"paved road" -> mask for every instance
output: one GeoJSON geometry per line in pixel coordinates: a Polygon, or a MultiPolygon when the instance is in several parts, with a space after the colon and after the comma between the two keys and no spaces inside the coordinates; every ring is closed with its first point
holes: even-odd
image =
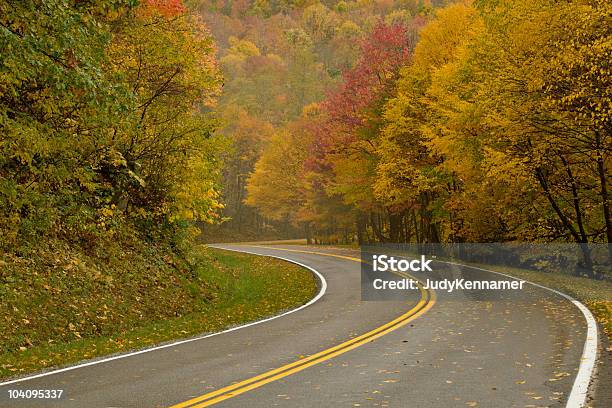
{"type": "MultiPolygon", "coordinates": [[[[515,407],[564,406],[579,366],[586,333],[585,319],[574,305],[553,293],[531,286],[518,293],[502,293],[495,299],[481,296],[476,292],[437,293],[435,301],[424,291],[410,291],[407,298],[401,301],[365,302],[360,301],[360,269],[352,251],[315,249],[319,252],[343,256],[339,257],[294,251],[314,251],[305,247],[291,246],[270,248],[225,245],[229,248],[285,257],[315,268],[327,281],[324,297],[304,309],[270,321],[200,340],[0,387],[0,407],[200,407],[217,403],[221,407],[515,407]],[[64,389],[64,397],[59,401],[7,401],[7,389],[64,389]]],[[[435,268],[438,274],[471,279],[498,279],[490,273],[456,266],[435,268]]]]}

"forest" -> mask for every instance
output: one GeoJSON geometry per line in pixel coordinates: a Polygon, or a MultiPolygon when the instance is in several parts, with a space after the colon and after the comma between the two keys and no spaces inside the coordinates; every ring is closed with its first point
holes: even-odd
{"type": "Polygon", "coordinates": [[[327,1],[303,0],[148,0],[44,1],[0,1],[0,247],[10,253],[26,253],[46,238],[86,247],[127,236],[151,242],[168,242],[177,249],[203,232],[206,241],[306,236],[309,242],[328,243],[413,242],[535,242],[612,243],[610,196],[611,178],[611,4],[602,0],[488,0],[460,1],[390,0],[327,1]]]}
{"type": "Polygon", "coordinates": [[[598,243],[612,243],[609,191],[611,184],[610,14],[612,7],[605,1],[509,1],[424,2],[420,1],[370,1],[300,4],[248,3],[204,3],[199,7],[221,47],[220,63],[226,80],[219,106],[223,117],[221,131],[234,141],[223,167],[224,214],[229,218],[223,228],[256,236],[284,233],[323,243],[414,242],[504,242],[509,241],[598,243]]]}

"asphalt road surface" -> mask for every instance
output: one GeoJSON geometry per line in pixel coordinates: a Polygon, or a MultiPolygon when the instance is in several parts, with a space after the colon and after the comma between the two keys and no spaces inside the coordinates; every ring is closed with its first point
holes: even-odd
{"type": "MultiPolygon", "coordinates": [[[[433,293],[423,290],[410,292],[404,300],[362,302],[360,294],[360,267],[356,251],[284,246],[274,247],[219,245],[225,248],[283,257],[314,268],[325,278],[325,294],[306,307],[278,318],[214,336],[0,386],[0,407],[201,407],[213,405],[225,407],[565,407],[580,366],[587,330],[587,322],[579,309],[565,298],[544,289],[527,285],[523,291],[482,296],[477,292],[433,293]],[[61,400],[8,400],[8,390],[62,389],[61,400]]],[[[475,279],[505,279],[489,272],[447,264],[436,273],[475,279]]]]}

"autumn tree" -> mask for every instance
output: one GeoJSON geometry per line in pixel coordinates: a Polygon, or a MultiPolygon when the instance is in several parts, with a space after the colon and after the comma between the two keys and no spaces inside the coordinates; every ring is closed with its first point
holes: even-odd
{"type": "Polygon", "coordinates": [[[265,151],[257,163],[247,186],[248,196],[246,203],[257,207],[263,215],[278,220],[290,219],[296,215],[295,209],[299,207],[303,199],[300,186],[302,182],[303,165],[307,152],[304,137],[287,132],[278,132],[271,138],[265,151]]]}
{"type": "Polygon", "coordinates": [[[518,168],[526,172],[537,186],[544,205],[539,204],[550,238],[565,237],[579,244],[583,251],[583,266],[592,275],[592,262],[587,242],[607,242],[610,223],[607,190],[609,182],[610,124],[609,120],[610,88],[608,56],[610,51],[609,26],[604,23],[611,6],[602,2],[569,2],[563,5],[543,0],[535,3],[535,12],[526,13],[534,7],[534,3],[517,0],[506,4],[500,9],[481,8],[487,23],[487,35],[477,45],[479,52],[475,58],[485,59],[488,63],[483,73],[484,82],[481,94],[482,105],[489,108],[487,122],[491,127],[489,149],[502,160],[514,162],[518,168]],[[512,25],[502,23],[513,20],[512,25]]]}
{"type": "Polygon", "coordinates": [[[102,205],[99,189],[103,188],[96,169],[100,163],[100,151],[113,143],[113,128],[122,129],[129,128],[129,115],[133,105],[129,89],[103,68],[106,61],[105,49],[111,38],[109,24],[128,11],[129,1],[99,1],[70,4],[60,1],[30,1],[15,2],[0,1],[0,141],[0,244],[9,245],[54,231],[59,234],[80,230],[83,225],[93,222],[96,207],[102,205]]]}
{"type": "MultiPolygon", "coordinates": [[[[402,25],[388,26],[381,21],[368,38],[361,43],[361,55],[354,68],[344,73],[342,85],[323,102],[322,107],[324,114],[318,129],[314,155],[318,169],[325,169],[327,176],[323,184],[328,195],[340,195],[345,204],[358,210],[356,224],[361,230],[365,225],[364,218],[368,220],[379,240],[398,240],[397,218],[391,209],[382,207],[375,199],[372,189],[376,175],[377,156],[376,149],[379,142],[381,122],[381,111],[399,74],[400,67],[408,61],[410,51],[413,46],[409,40],[409,29],[402,25]],[[390,213],[389,237],[385,237],[378,214],[381,210],[390,213]]],[[[364,232],[360,230],[357,234],[362,237],[364,232]]]]}
{"type": "MultiPolygon", "coordinates": [[[[458,48],[470,35],[470,29],[476,17],[476,11],[465,4],[457,4],[437,11],[435,19],[420,31],[420,37],[410,64],[402,71],[394,96],[387,104],[383,113],[385,121],[382,137],[378,148],[379,160],[374,188],[376,196],[388,205],[402,210],[409,226],[407,233],[417,242],[431,241],[435,242],[446,238],[449,233],[442,222],[444,210],[440,205],[450,192],[457,189],[457,178],[447,174],[439,168],[441,156],[431,149],[426,127],[435,122],[436,116],[427,94],[432,84],[433,78],[442,75],[444,68],[456,58],[458,48]]],[[[463,151],[457,155],[463,157],[463,163],[473,163],[466,159],[463,151]]],[[[441,128],[433,124],[436,131],[441,128]]],[[[456,220],[451,229],[457,226],[456,220]]]]}
{"type": "Polygon", "coordinates": [[[215,51],[211,37],[199,19],[189,14],[180,2],[146,1],[117,28],[109,50],[111,70],[124,77],[136,97],[136,126],[116,147],[114,155],[126,169],[128,175],[134,174],[138,179],[138,185],[117,180],[111,202],[129,211],[130,206],[146,210],[146,222],[153,222],[157,217],[210,219],[209,210],[217,198],[214,170],[209,164],[214,154],[214,148],[209,140],[215,124],[206,115],[218,93],[220,79],[213,56],[215,51]]]}
{"type": "Polygon", "coordinates": [[[272,125],[260,119],[251,116],[245,111],[238,107],[232,108],[226,107],[223,113],[221,133],[228,139],[227,147],[222,156],[223,164],[223,201],[228,203],[223,215],[230,218],[229,222],[239,232],[247,229],[256,218],[256,214],[251,214],[252,210],[244,204],[247,194],[247,180],[255,168],[255,164],[260,157],[264,148],[270,141],[275,131],[272,125]]]}
{"type": "Polygon", "coordinates": [[[435,19],[422,31],[413,62],[404,72],[398,86],[398,95],[388,106],[378,191],[394,201],[410,199],[406,193],[422,186],[437,195],[438,212],[430,222],[443,222],[451,240],[545,240],[568,239],[581,245],[585,270],[592,274],[592,260],[587,243],[607,241],[607,193],[610,141],[606,126],[606,91],[605,37],[609,36],[601,21],[605,7],[596,2],[586,5],[575,2],[562,6],[547,1],[533,2],[513,1],[499,5],[483,4],[476,8],[468,4],[457,4],[439,11],[435,19]],[[579,52],[586,52],[588,56],[577,58],[579,52]]]}
{"type": "Polygon", "coordinates": [[[218,143],[210,137],[216,123],[207,116],[219,89],[220,79],[214,58],[214,48],[211,37],[201,22],[179,0],[148,0],[140,2],[104,1],[66,3],[62,1],[0,2],[1,46],[0,126],[1,130],[0,183],[3,241],[15,243],[15,239],[50,235],[93,245],[96,234],[113,233],[112,229],[139,227],[139,231],[151,235],[165,229],[172,234],[178,222],[193,219],[215,221],[219,207],[217,183],[219,171],[217,163],[218,143]]]}

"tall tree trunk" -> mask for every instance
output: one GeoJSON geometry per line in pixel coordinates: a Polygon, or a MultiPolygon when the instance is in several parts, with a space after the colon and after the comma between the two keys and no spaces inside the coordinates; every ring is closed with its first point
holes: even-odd
{"type": "Polygon", "coordinates": [[[423,242],[433,243],[437,243],[440,241],[438,232],[437,228],[433,223],[432,215],[429,209],[429,204],[432,200],[430,195],[426,192],[420,194],[421,202],[420,215],[421,213],[421,234],[423,242]]]}
{"type": "Polygon", "coordinates": [[[413,207],[412,212],[412,218],[414,225],[415,235],[417,244],[422,242],[422,238],[420,230],[418,225],[417,214],[413,207]]]}
{"type": "Polygon", "coordinates": [[[383,243],[388,242],[388,238],[384,236],[380,229],[380,225],[377,219],[377,217],[379,221],[380,218],[375,216],[374,212],[370,212],[370,219],[372,224],[372,228],[375,235],[379,242],[383,243]]]}
{"type": "Polygon", "coordinates": [[[390,242],[396,243],[400,241],[402,222],[403,217],[401,213],[400,214],[396,214],[389,212],[389,226],[390,242]]]}
{"type": "MultiPolygon", "coordinates": [[[[593,263],[590,249],[585,239],[583,239],[562,210],[553,196],[547,179],[542,169],[539,166],[536,170],[536,176],[549,202],[564,226],[569,232],[574,239],[575,242],[580,245],[583,258],[583,263],[589,277],[594,277],[593,270],[593,263]]],[[[575,273],[579,273],[578,269],[575,273]]]]}
{"type": "Polygon", "coordinates": [[[362,247],[365,243],[364,230],[364,222],[363,215],[359,212],[356,216],[356,225],[357,237],[358,245],[362,247]]]}
{"type": "Polygon", "coordinates": [[[409,214],[405,210],[405,215],[403,219],[403,223],[404,233],[403,242],[407,243],[411,243],[411,239],[412,231],[410,225],[410,219],[409,214]]]}
{"type": "Polygon", "coordinates": [[[311,229],[310,222],[308,221],[304,223],[304,227],[306,236],[307,245],[311,245],[312,244],[311,229]]]}
{"type": "Polygon", "coordinates": [[[575,242],[580,243],[580,237],[574,226],[561,209],[553,196],[549,186],[548,181],[542,169],[539,166],[536,170],[536,176],[545,194],[545,195],[551,206],[561,221],[563,225],[573,238],[575,242]]]}
{"type": "Polygon", "coordinates": [[[430,242],[433,243],[439,243],[441,242],[439,229],[439,225],[436,223],[430,223],[430,242]]]}
{"type": "Polygon", "coordinates": [[[241,179],[241,173],[242,169],[240,165],[239,165],[236,177],[236,187],[237,185],[234,221],[234,227],[239,233],[242,232],[243,227],[242,218],[242,210],[243,202],[242,204],[243,196],[243,187],[241,179]]]}
{"type": "Polygon", "coordinates": [[[567,160],[561,154],[560,157],[565,167],[568,178],[570,183],[572,195],[572,201],[576,218],[576,222],[578,226],[578,230],[581,238],[581,242],[585,243],[588,242],[588,239],[584,226],[582,210],[580,204],[580,199],[578,193],[578,188],[570,166],[567,160]]]}
{"type": "Polygon", "coordinates": [[[608,194],[608,186],[607,177],[604,159],[602,151],[604,150],[604,146],[602,146],[601,136],[599,132],[595,132],[597,151],[597,165],[600,184],[600,195],[602,200],[604,217],[606,229],[606,235],[608,246],[608,263],[612,266],[612,225],[610,205],[608,194]]]}

